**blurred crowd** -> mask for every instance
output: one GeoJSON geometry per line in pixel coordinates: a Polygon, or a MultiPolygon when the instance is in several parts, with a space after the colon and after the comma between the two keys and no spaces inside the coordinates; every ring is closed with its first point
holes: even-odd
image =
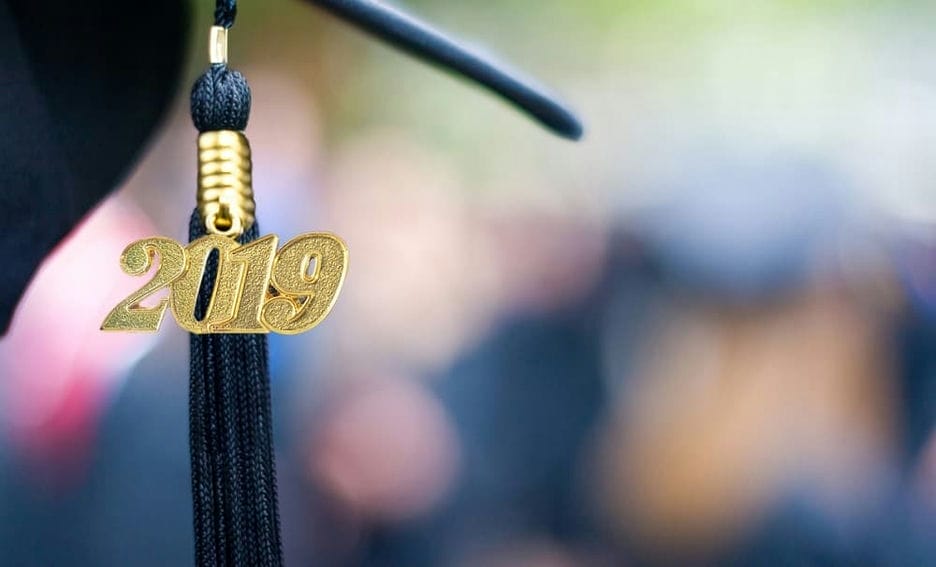
{"type": "MultiPolygon", "coordinates": [[[[580,145],[553,139],[500,104],[357,34],[299,1],[243,2],[230,57],[252,82],[254,105],[250,126],[260,229],[283,236],[324,229],[344,237],[352,254],[347,282],[332,316],[306,336],[270,338],[280,503],[287,565],[554,567],[640,565],[936,565],[936,122],[935,7],[919,2],[676,1],[408,1],[406,6],[493,49],[559,88],[582,112],[588,132],[580,145]]],[[[126,242],[159,233],[183,240],[194,197],[195,139],[183,87],[173,113],[129,180],[42,267],[0,348],[0,556],[4,565],[183,565],[193,561],[187,412],[188,341],[169,321],[158,336],[100,334],[105,312],[139,283],[119,272],[118,257],[126,242]],[[87,291],[79,297],[61,293],[66,280],[87,291]]],[[[189,78],[201,71],[204,26],[194,27],[189,78]]]]}

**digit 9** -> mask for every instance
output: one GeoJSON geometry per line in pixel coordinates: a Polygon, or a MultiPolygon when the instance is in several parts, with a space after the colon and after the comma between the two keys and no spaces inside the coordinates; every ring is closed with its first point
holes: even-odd
{"type": "Polygon", "coordinates": [[[290,240],[277,253],[273,264],[271,283],[278,294],[268,300],[263,307],[261,317],[264,326],[274,332],[289,335],[298,334],[312,329],[326,317],[335,303],[346,275],[348,263],[348,251],[344,242],[336,236],[328,233],[307,233],[290,240]],[[313,273],[308,273],[313,261],[314,265],[313,273]]]}

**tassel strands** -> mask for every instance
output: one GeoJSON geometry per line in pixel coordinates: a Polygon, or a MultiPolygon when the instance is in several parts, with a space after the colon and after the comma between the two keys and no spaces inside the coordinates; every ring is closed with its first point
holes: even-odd
{"type": "MultiPolygon", "coordinates": [[[[197,566],[281,566],[282,560],[272,430],[272,416],[267,359],[266,335],[208,335],[191,335],[190,430],[196,558],[197,566]]],[[[204,316],[213,289],[217,266],[215,257],[210,257],[195,316],[204,316]]],[[[190,222],[190,238],[194,240],[206,234],[204,222],[196,209],[190,222]]],[[[257,238],[258,231],[255,225],[238,240],[244,244],[257,238]]]]}

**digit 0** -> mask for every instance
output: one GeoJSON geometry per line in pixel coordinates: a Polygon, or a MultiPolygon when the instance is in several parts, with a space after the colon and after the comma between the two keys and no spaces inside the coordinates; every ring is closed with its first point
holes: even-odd
{"type": "Polygon", "coordinates": [[[233,318],[236,310],[236,304],[239,299],[239,289],[244,269],[242,265],[230,266],[230,253],[240,246],[237,242],[229,238],[216,235],[208,235],[192,242],[186,247],[187,266],[183,274],[171,284],[170,303],[174,315],[179,325],[190,333],[203,334],[211,332],[212,325],[220,324],[233,318]],[[196,316],[198,297],[206,271],[209,256],[213,250],[218,250],[218,264],[217,275],[208,305],[203,309],[201,318],[196,316]]]}

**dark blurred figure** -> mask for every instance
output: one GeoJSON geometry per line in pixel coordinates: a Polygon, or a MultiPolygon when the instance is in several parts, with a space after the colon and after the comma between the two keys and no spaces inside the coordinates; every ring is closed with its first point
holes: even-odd
{"type": "Polygon", "coordinates": [[[867,255],[853,235],[835,178],[809,167],[788,165],[695,176],[671,207],[649,217],[648,229],[617,238],[603,281],[585,298],[539,316],[517,314],[441,379],[437,391],[454,418],[463,450],[461,479],[451,499],[435,513],[416,521],[374,523],[364,565],[918,565],[936,563],[932,537],[934,499],[921,499],[919,477],[926,463],[922,450],[934,425],[933,318],[904,300],[895,263],[867,255]]]}

